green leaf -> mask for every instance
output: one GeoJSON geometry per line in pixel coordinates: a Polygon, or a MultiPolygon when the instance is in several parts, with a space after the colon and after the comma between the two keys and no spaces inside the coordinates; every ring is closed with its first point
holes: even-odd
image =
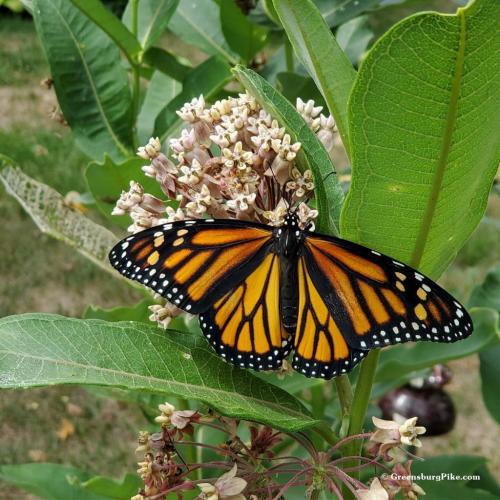
{"type": "Polygon", "coordinates": [[[179,5],[173,17],[170,27],[171,31],[184,41],[198,48],[208,54],[219,56],[231,63],[235,64],[239,62],[239,58],[237,54],[232,51],[228,45],[223,34],[220,19],[220,9],[217,3],[211,0],[180,0],[179,5]]]}
{"type": "Polygon", "coordinates": [[[484,490],[496,495],[496,498],[500,498],[500,485],[495,478],[487,466],[486,461],[481,463],[474,472],[480,476],[480,480],[469,481],[467,484],[470,488],[484,490]]]}
{"type": "Polygon", "coordinates": [[[439,276],[455,256],[478,223],[485,209],[489,192],[498,164],[500,145],[497,132],[500,128],[500,117],[492,103],[500,101],[500,73],[493,62],[500,51],[500,10],[494,0],[477,0],[465,9],[459,9],[456,16],[425,13],[410,17],[395,26],[375,44],[362,64],[351,96],[349,112],[353,170],[351,188],[342,212],[341,229],[344,237],[397,258],[435,278],[439,276]]]}
{"type": "Polygon", "coordinates": [[[500,424],[500,399],[498,396],[498,386],[500,378],[500,331],[496,345],[487,347],[479,353],[480,363],[481,388],[483,400],[486,407],[491,416],[500,424]]]}
{"type": "Polygon", "coordinates": [[[128,156],[133,143],[132,124],[132,105],[127,72],[120,64],[120,54],[118,48],[106,34],[84,14],[70,2],[63,0],[34,0],[34,18],[36,28],[48,60],[58,101],[62,111],[72,130],[78,145],[85,153],[94,158],[101,159],[106,152],[116,161],[128,156]]]}
{"type": "Polygon", "coordinates": [[[183,90],[161,110],[156,119],[155,124],[154,135],[159,137],[163,141],[166,137],[170,137],[179,126],[181,122],[176,113],[185,103],[202,94],[204,95],[206,101],[209,101],[231,80],[232,76],[229,65],[221,58],[213,56],[193,69],[184,80],[183,85],[183,90]]]}
{"type": "MultiPolygon", "coordinates": [[[[138,27],[137,38],[144,51],[153,45],[163,33],[166,29],[178,5],[179,0],[140,0],[138,3],[138,27]]],[[[129,1],[122,17],[123,21],[128,28],[131,29],[131,3],[129,1]]],[[[88,0],[78,0],[85,3],[88,0]]]]}
{"type": "Polygon", "coordinates": [[[336,40],[346,55],[353,64],[358,64],[366,50],[368,45],[375,35],[374,31],[371,28],[368,20],[368,16],[360,16],[349,21],[339,27],[336,33],[336,40]]]}
{"type": "Polygon", "coordinates": [[[348,134],[347,107],[348,99],[356,74],[351,63],[338,44],[318,10],[310,0],[274,0],[274,5],[279,17],[297,56],[306,68],[324,97],[330,111],[335,120],[346,151],[350,149],[348,134]]]}
{"type": "Polygon", "coordinates": [[[252,22],[243,13],[234,0],[221,0],[220,13],[220,17],[223,34],[231,49],[240,55],[244,61],[248,63],[264,46],[267,40],[268,31],[267,29],[252,22]]]}
{"type": "Polygon", "coordinates": [[[416,483],[423,488],[426,494],[425,499],[430,500],[457,499],[492,500],[499,497],[484,490],[470,487],[479,480],[471,481],[467,484],[468,479],[457,479],[458,476],[462,478],[473,475],[479,476],[479,472],[485,465],[486,461],[485,457],[466,455],[442,455],[424,459],[424,461],[414,461],[412,465],[412,475],[417,476],[416,483]],[[430,479],[419,479],[417,475],[425,475],[430,479]]]}
{"type": "Polygon", "coordinates": [[[148,307],[154,303],[151,298],[147,298],[130,307],[117,307],[109,309],[105,309],[94,306],[88,306],[83,315],[83,319],[101,319],[109,322],[130,321],[136,321],[151,324],[148,318],[150,314],[148,307]]]}
{"type": "Polygon", "coordinates": [[[136,495],[139,490],[144,484],[136,474],[127,474],[119,481],[103,476],[96,476],[82,483],[81,487],[90,492],[108,498],[120,500],[129,500],[132,496],[136,495]]]}
{"type": "Polygon", "coordinates": [[[276,89],[284,96],[285,96],[294,106],[298,97],[305,101],[312,99],[316,102],[314,104],[326,107],[323,97],[317,88],[312,78],[300,75],[296,73],[288,72],[282,72],[277,75],[276,80],[276,89]]]}
{"type": "Polygon", "coordinates": [[[297,400],[279,388],[265,383],[250,373],[226,363],[215,353],[201,336],[165,331],[139,323],[130,322],[112,323],[96,320],[79,320],[44,314],[27,314],[0,319],[0,387],[15,388],[65,384],[85,384],[109,386],[143,392],[169,394],[191,400],[201,401],[227,416],[265,423],[279,429],[291,431],[302,429],[316,423],[297,400]]]}
{"type": "Polygon", "coordinates": [[[313,0],[328,26],[333,27],[347,22],[365,12],[374,10],[382,4],[384,0],[365,0],[361,1],[357,0],[313,0]]]}
{"type": "Polygon", "coordinates": [[[294,141],[299,141],[302,145],[298,158],[303,170],[307,166],[313,173],[315,185],[315,195],[319,212],[317,223],[318,230],[328,234],[338,234],[338,223],[340,210],[343,200],[343,193],[336,175],[331,175],[334,171],[334,167],[327,152],[316,136],[309,128],[295,108],[288,100],[276,91],[272,86],[256,73],[241,66],[237,66],[232,71],[242,84],[260,103],[270,114],[286,127],[287,131],[292,137],[294,141]]]}
{"type": "Polygon", "coordinates": [[[87,481],[91,476],[91,474],[74,467],[64,465],[47,463],[25,463],[27,464],[9,465],[4,465],[0,466],[0,479],[10,484],[12,484],[37,496],[42,499],[51,500],[103,500],[107,497],[94,494],[89,491],[82,489],[79,483],[82,481],[87,481]]]}
{"type": "Polygon", "coordinates": [[[487,307],[496,310],[500,312],[500,266],[498,266],[489,271],[482,284],[474,288],[468,301],[468,307],[487,307]]]}
{"type": "MultiPolygon", "coordinates": [[[[105,228],[97,224],[77,211],[67,206],[63,197],[50,187],[33,179],[26,175],[18,168],[9,166],[0,170],[0,179],[6,187],[8,193],[15,197],[30,216],[41,231],[74,247],[81,253],[100,267],[117,277],[116,273],[109,263],[107,257],[109,251],[116,243],[117,239],[115,235],[105,228]]],[[[0,167],[4,163],[0,162],[0,167]]]]}
{"type": "Polygon", "coordinates": [[[168,105],[182,90],[182,85],[177,81],[159,71],[155,71],[149,83],[138,117],[137,125],[139,138],[141,144],[145,144],[153,134],[155,121],[161,109],[168,105]]]}
{"type": "Polygon", "coordinates": [[[285,45],[281,44],[270,56],[267,61],[265,65],[258,73],[263,77],[270,83],[275,84],[278,74],[287,71],[286,64],[286,56],[285,45]]]}
{"type": "Polygon", "coordinates": [[[131,223],[131,219],[128,215],[118,216],[110,215],[122,191],[128,191],[130,187],[130,181],[134,180],[140,183],[144,187],[145,191],[158,197],[165,198],[158,183],[153,179],[144,175],[141,169],[145,162],[139,158],[131,158],[121,163],[115,163],[110,157],[105,156],[103,163],[95,162],[91,162],[87,167],[85,173],[88,187],[100,211],[110,220],[114,223],[124,228],[128,227],[131,223]]]}
{"type": "Polygon", "coordinates": [[[141,50],[141,46],[134,35],[126,27],[109,9],[104,6],[100,0],[71,0],[72,3],[79,9],[112,39],[120,48],[132,64],[136,62],[141,50]]]}
{"type": "Polygon", "coordinates": [[[497,341],[500,334],[499,327],[499,313],[491,309],[481,308],[475,308],[470,311],[474,327],[473,335],[464,340],[449,344],[436,344],[429,342],[423,342],[410,345],[400,345],[382,350],[376,377],[376,382],[384,382],[418,370],[455,359],[462,358],[474,354],[497,341]]]}
{"type": "Polygon", "coordinates": [[[188,61],[185,63],[179,60],[178,56],[158,47],[151,47],[144,53],[143,62],[169,76],[180,82],[184,80],[192,68],[187,65],[188,61]]]}

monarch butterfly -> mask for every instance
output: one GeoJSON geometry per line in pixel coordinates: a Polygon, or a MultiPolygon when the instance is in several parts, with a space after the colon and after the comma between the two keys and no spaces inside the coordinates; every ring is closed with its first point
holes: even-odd
{"type": "Polygon", "coordinates": [[[293,369],[309,377],[331,378],[349,372],[371,349],[411,341],[455,342],[472,334],[472,322],[464,307],[438,285],[406,265],[355,243],[301,229],[297,215],[289,210],[281,227],[236,220],[189,220],[165,224],[142,231],[119,242],[109,254],[110,262],[120,273],[149,287],[185,311],[199,315],[201,330],[220,357],[238,366],[260,370],[276,370],[293,349],[293,369]]]}

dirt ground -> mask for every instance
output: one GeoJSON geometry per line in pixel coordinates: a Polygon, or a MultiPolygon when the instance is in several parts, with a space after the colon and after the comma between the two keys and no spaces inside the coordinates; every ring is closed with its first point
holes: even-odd
{"type": "MultiPolygon", "coordinates": [[[[76,465],[96,473],[118,476],[135,469],[135,437],[138,430],[144,427],[145,421],[138,407],[95,396],[78,387],[59,387],[20,391],[2,391],[0,403],[0,465],[33,461],[49,461],[76,465]]],[[[14,158],[28,174],[51,185],[63,193],[75,189],[82,192],[86,189],[81,174],[87,159],[74,147],[69,130],[49,118],[57,104],[51,92],[41,87],[39,82],[49,74],[31,25],[28,21],[9,21],[0,23],[0,38],[9,42],[0,44],[0,152],[14,158]]],[[[15,202],[0,187],[0,225],[2,229],[0,269],[0,316],[38,310],[79,317],[89,303],[105,307],[134,303],[138,295],[123,283],[109,278],[73,250],[39,233],[30,219],[15,202]]],[[[456,374],[448,389],[457,407],[458,419],[454,430],[446,436],[435,438],[424,438],[424,451],[426,455],[446,453],[480,454],[489,458],[490,469],[500,479],[500,459],[497,426],[485,410],[480,394],[477,356],[449,364],[456,374]]],[[[495,252],[500,246],[500,202],[496,197],[489,208],[489,217],[497,224],[482,224],[443,280],[445,286],[462,298],[483,278],[487,270],[498,258],[495,252]]],[[[0,485],[0,499],[27,499],[32,497],[8,486],[0,485]]]]}

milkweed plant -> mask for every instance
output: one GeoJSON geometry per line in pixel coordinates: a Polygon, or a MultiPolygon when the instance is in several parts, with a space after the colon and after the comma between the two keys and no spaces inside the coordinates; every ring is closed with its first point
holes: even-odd
{"type": "MultiPolygon", "coordinates": [[[[76,144],[91,160],[85,171],[88,193],[60,194],[22,172],[22,164],[0,154],[2,181],[43,231],[73,246],[105,272],[120,280],[106,256],[121,236],[164,224],[191,219],[235,219],[279,226],[292,206],[302,227],[354,241],[409,265],[437,281],[483,219],[497,170],[500,88],[498,63],[500,17],[495,0],[474,0],[453,14],[419,13],[408,17],[396,6],[399,19],[387,32],[377,32],[370,21],[384,15],[383,2],[350,2],[332,12],[320,2],[289,0],[250,2],[199,0],[129,1],[120,19],[98,0],[34,0],[28,5],[51,70],[50,85],[58,100],[60,122],[71,129],[76,144]],[[169,37],[178,37],[203,59],[198,66],[169,48],[169,37]]],[[[196,316],[187,314],[166,299],[130,282],[141,298],[137,304],[109,310],[90,306],[80,318],[34,313],[0,318],[0,387],[15,388],[69,384],[99,386],[105,395],[136,401],[147,417],[135,450],[137,474],[127,472],[121,483],[101,476],[82,481],[60,473],[55,480],[67,498],[87,494],[102,498],[126,498],[135,500],[172,498],[229,499],[331,498],[367,500],[445,498],[447,485],[425,479],[425,473],[463,473],[458,463],[467,463],[466,472],[482,471],[486,480],[454,483],[457,499],[498,494],[498,487],[481,457],[452,455],[425,458],[426,429],[414,413],[382,419],[376,399],[416,377],[425,377],[435,365],[478,353],[484,366],[499,353],[499,268],[495,268],[464,300],[475,326],[472,337],[449,345],[418,343],[372,350],[354,371],[329,380],[309,379],[292,371],[286,360],[279,372],[260,374],[225,363],[203,339],[196,316]]],[[[44,473],[23,475],[23,464],[0,467],[1,479],[37,492],[46,488],[44,473]]],[[[495,394],[495,370],[481,368],[483,399],[493,418],[500,421],[495,394]]]]}

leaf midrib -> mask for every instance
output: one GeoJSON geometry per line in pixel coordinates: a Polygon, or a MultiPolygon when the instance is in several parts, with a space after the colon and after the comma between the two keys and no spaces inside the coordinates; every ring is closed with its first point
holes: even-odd
{"type": "MultiPolygon", "coordinates": [[[[231,392],[206,386],[202,386],[170,380],[161,379],[156,377],[126,372],[114,369],[101,367],[95,365],[79,363],[62,359],[55,359],[50,357],[40,356],[19,352],[7,349],[0,349],[0,354],[12,355],[16,357],[23,357],[50,363],[57,365],[64,365],[72,367],[117,375],[130,379],[138,379],[150,382],[155,382],[161,385],[164,384],[172,385],[182,389],[203,390],[225,396],[229,395],[242,401],[254,402],[261,405],[264,400],[267,407],[274,408],[278,413],[285,411],[289,414],[303,420],[309,419],[313,424],[312,419],[306,415],[290,408],[272,402],[268,400],[259,399],[252,396],[244,396],[236,392],[231,392]]],[[[202,399],[198,397],[192,399],[202,399]]],[[[18,387],[19,383],[14,386],[18,387]]]]}
{"type": "Polygon", "coordinates": [[[443,133],[443,140],[432,187],[418,233],[410,261],[410,265],[415,268],[419,267],[422,259],[430,232],[440,193],[450,151],[453,133],[458,110],[458,104],[465,59],[466,28],[465,9],[459,8],[457,12],[457,17],[460,23],[459,44],[455,64],[455,68],[450,95],[450,100],[446,122],[443,133]]]}
{"type": "Polygon", "coordinates": [[[151,22],[149,23],[147,28],[140,42],[143,49],[150,46],[147,43],[154,25],[155,25],[155,21],[158,16],[158,14],[162,8],[165,4],[165,2],[167,2],[170,0],[163,0],[163,1],[159,3],[156,10],[154,14],[151,18],[151,22]]]}
{"type": "Polygon", "coordinates": [[[183,11],[181,6],[178,6],[177,12],[184,20],[195,31],[226,58],[229,61],[234,64],[237,64],[238,62],[234,57],[221,46],[217,44],[194,24],[191,21],[184,11],[183,11]]]}
{"type": "Polygon", "coordinates": [[[122,143],[116,135],[110,124],[100,101],[98,93],[86,61],[78,43],[78,39],[74,36],[72,31],[68,24],[52,1],[53,0],[49,0],[53,8],[60,20],[62,25],[65,27],[68,32],[81,59],[83,67],[87,76],[88,80],[95,98],[96,103],[106,127],[120,151],[126,155],[130,154],[128,150],[122,143]]]}

